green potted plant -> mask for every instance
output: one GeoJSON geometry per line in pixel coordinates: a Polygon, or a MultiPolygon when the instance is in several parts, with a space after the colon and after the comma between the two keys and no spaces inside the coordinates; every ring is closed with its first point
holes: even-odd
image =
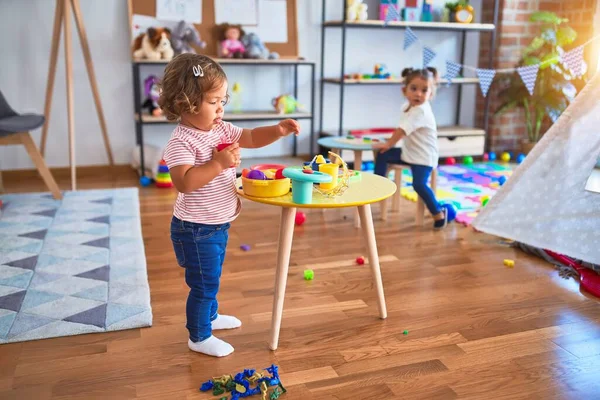
{"type": "Polygon", "coordinates": [[[518,66],[540,65],[534,90],[531,96],[527,90],[518,72],[500,76],[498,80],[500,105],[495,112],[495,116],[513,109],[521,108],[524,110],[527,133],[527,139],[522,142],[521,149],[526,155],[541,137],[543,124],[562,113],[585,84],[585,78],[575,78],[569,69],[564,66],[560,60],[560,55],[567,51],[563,48],[573,43],[577,36],[576,31],[567,24],[569,20],[559,17],[551,12],[541,11],[533,13],[530,17],[531,22],[541,24],[539,33],[523,51],[518,66]]]}

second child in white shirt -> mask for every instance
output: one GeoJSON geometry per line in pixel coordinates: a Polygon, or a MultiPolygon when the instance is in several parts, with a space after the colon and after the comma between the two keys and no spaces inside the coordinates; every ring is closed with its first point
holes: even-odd
{"type": "Polygon", "coordinates": [[[426,205],[434,219],[434,229],[440,229],[446,226],[449,221],[449,217],[446,210],[437,200],[432,190],[427,184],[433,168],[437,168],[439,155],[437,144],[437,126],[429,101],[434,93],[437,80],[437,70],[432,67],[421,69],[407,68],[403,70],[404,84],[402,90],[407,101],[402,107],[400,121],[392,137],[384,143],[377,143],[373,147],[379,150],[375,165],[375,174],[386,177],[387,163],[410,165],[413,179],[413,188],[426,205]],[[402,148],[395,148],[396,143],[403,139],[402,148]]]}

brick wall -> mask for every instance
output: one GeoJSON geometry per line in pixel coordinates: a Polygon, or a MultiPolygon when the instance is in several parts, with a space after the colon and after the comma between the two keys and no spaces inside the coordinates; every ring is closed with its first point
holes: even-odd
{"type": "MultiPolygon", "coordinates": [[[[496,42],[496,49],[493,61],[493,68],[497,69],[514,67],[519,60],[522,49],[527,46],[538,31],[536,26],[527,22],[531,13],[540,10],[553,11],[563,18],[568,18],[571,25],[578,33],[577,44],[585,42],[593,35],[593,20],[596,7],[596,0],[582,0],[577,2],[570,0],[500,0],[496,42]]],[[[525,125],[524,114],[521,110],[515,111],[498,116],[493,116],[493,112],[498,108],[496,80],[488,92],[490,99],[488,134],[487,146],[489,150],[498,152],[511,150],[518,151],[520,146],[520,142],[527,137],[525,125]]],[[[483,68],[489,68],[490,37],[483,33],[481,37],[479,66],[483,68]]],[[[494,0],[482,0],[482,22],[492,23],[494,0]]],[[[477,109],[478,126],[483,126],[485,100],[478,90],[477,109]]],[[[586,58],[589,64],[590,50],[586,48],[586,58]]],[[[595,69],[595,60],[591,68],[595,69]]]]}

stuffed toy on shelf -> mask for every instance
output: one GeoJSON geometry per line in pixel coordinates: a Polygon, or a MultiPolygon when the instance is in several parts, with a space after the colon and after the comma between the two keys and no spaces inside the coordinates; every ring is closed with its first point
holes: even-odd
{"type": "Polygon", "coordinates": [[[303,107],[297,100],[294,96],[288,94],[284,94],[272,99],[272,104],[278,114],[288,114],[293,113],[299,111],[303,111],[303,107]]]}
{"type": "Polygon", "coordinates": [[[270,52],[258,35],[255,33],[249,33],[244,35],[241,40],[245,48],[244,57],[252,59],[279,59],[279,54],[275,52],[270,52]]]}
{"type": "Polygon", "coordinates": [[[363,21],[368,19],[367,11],[368,7],[367,5],[363,3],[363,0],[346,0],[347,6],[346,17],[347,21],[363,21]]]}
{"type": "Polygon", "coordinates": [[[162,60],[170,61],[174,55],[174,51],[171,44],[171,31],[167,28],[159,28],[149,27],[145,33],[142,33],[136,37],[133,47],[133,57],[136,59],[144,59],[157,61],[162,60]]]}
{"type": "Polygon", "coordinates": [[[159,83],[159,78],[154,75],[149,75],[144,81],[144,92],[146,99],[142,105],[142,109],[147,109],[150,115],[155,116],[162,116],[162,111],[157,103],[160,94],[159,83]]]}
{"type": "Polygon", "coordinates": [[[225,23],[217,27],[220,31],[218,49],[218,56],[224,58],[243,58],[246,50],[244,45],[241,40],[245,33],[240,25],[233,25],[225,23]]]}
{"type": "Polygon", "coordinates": [[[178,24],[174,29],[171,35],[171,43],[176,55],[184,53],[196,53],[196,49],[192,46],[194,45],[203,50],[207,45],[205,41],[201,40],[200,34],[194,26],[194,25],[182,20],[178,24]]]}

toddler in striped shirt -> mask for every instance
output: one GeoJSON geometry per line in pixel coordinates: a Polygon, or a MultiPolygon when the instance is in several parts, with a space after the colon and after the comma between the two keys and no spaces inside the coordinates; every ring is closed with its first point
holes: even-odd
{"type": "Polygon", "coordinates": [[[172,180],[179,193],[175,205],[170,229],[172,243],[178,264],[185,269],[185,280],[190,289],[186,305],[187,327],[189,334],[188,347],[194,351],[217,357],[227,356],[235,350],[230,344],[212,335],[212,330],[237,328],[241,326],[241,321],[235,317],[219,314],[216,296],[218,291],[223,262],[225,258],[230,224],[239,215],[241,204],[235,189],[236,168],[240,163],[240,148],[258,148],[266,146],[292,133],[299,135],[300,127],[297,121],[290,119],[283,120],[276,125],[247,129],[235,126],[223,120],[224,107],[229,99],[227,77],[221,66],[210,58],[203,55],[186,53],[177,56],[166,66],[161,85],[159,104],[167,120],[178,122],[166,147],[163,157],[169,168],[172,180]],[[231,144],[223,149],[217,150],[220,144],[231,144]]]}

